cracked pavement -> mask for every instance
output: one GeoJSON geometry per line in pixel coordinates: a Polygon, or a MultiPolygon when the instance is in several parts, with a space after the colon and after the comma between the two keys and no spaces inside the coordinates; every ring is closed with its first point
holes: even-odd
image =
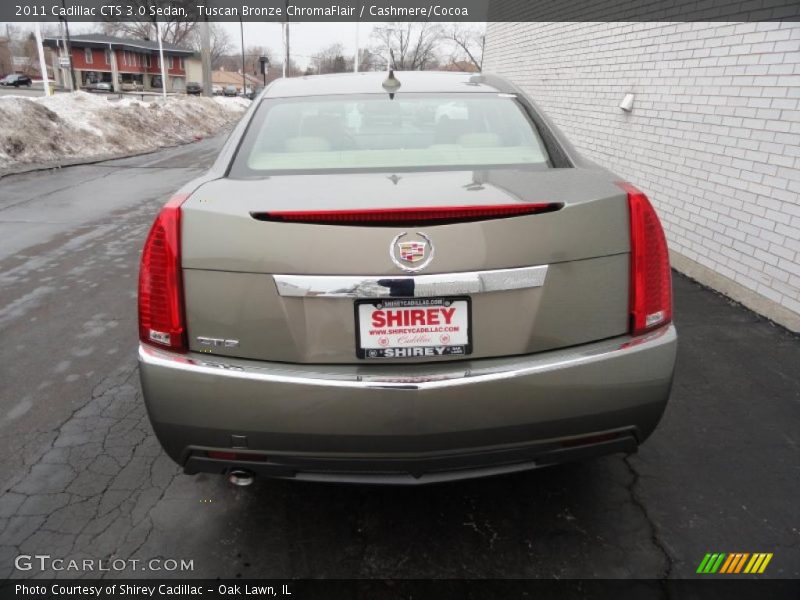
{"type": "Polygon", "coordinates": [[[169,194],[208,165],[222,141],[217,138],[140,157],[0,178],[0,471],[0,574],[4,577],[356,577],[559,577],[691,577],[705,552],[774,552],[766,577],[800,577],[800,521],[796,507],[800,485],[800,339],[685,278],[675,275],[676,317],[680,337],[677,373],[671,401],[659,429],[636,455],[611,457],[523,474],[414,489],[329,485],[258,479],[250,488],[234,488],[218,476],[186,476],[165,456],[152,433],[141,398],[136,363],[136,277],[140,247],[152,219],[169,194]],[[45,554],[62,558],[193,559],[194,571],[179,573],[128,571],[99,573],[15,571],[13,560],[19,554],[45,554]]]}

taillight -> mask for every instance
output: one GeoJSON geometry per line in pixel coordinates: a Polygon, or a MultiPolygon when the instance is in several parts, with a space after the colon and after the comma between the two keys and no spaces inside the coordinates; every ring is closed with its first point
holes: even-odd
{"type": "Polygon", "coordinates": [[[181,250],[181,206],[188,196],[178,195],[170,199],[158,215],[148,235],[143,251],[140,265],[138,299],[139,329],[140,340],[144,343],[169,349],[178,352],[186,352],[187,348],[184,312],[180,254],[181,250]]]}
{"type": "Polygon", "coordinates": [[[629,305],[632,335],[638,335],[671,322],[672,312],[671,275],[667,244],[663,229],[656,213],[645,194],[629,183],[621,182],[618,184],[627,192],[629,205],[631,249],[630,257],[630,294],[629,305]]]}

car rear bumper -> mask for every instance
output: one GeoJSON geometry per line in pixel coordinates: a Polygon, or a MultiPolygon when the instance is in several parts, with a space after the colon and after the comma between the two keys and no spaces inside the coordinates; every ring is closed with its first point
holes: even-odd
{"type": "Polygon", "coordinates": [[[526,356],[431,364],[387,365],[293,365],[214,357],[195,353],[179,355],[140,345],[139,358],[143,394],[154,430],[168,454],[188,472],[226,472],[236,467],[265,475],[303,479],[389,483],[424,483],[510,472],[603,453],[632,451],[652,433],[664,410],[671,386],[677,343],[673,325],[637,338],[625,336],[567,349],[526,356]],[[237,452],[235,459],[209,458],[207,451],[237,452]]]}

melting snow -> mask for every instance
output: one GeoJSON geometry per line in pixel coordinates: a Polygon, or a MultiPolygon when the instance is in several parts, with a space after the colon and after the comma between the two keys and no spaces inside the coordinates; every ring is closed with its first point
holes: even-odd
{"type": "Polygon", "coordinates": [[[162,147],[185,143],[213,134],[238,120],[250,104],[249,100],[243,98],[171,96],[164,100],[159,97],[144,101],[131,97],[119,98],[82,92],[57,94],[51,97],[31,98],[16,96],[0,96],[0,169],[28,163],[47,163],[84,158],[100,157],[150,151],[162,147]]]}

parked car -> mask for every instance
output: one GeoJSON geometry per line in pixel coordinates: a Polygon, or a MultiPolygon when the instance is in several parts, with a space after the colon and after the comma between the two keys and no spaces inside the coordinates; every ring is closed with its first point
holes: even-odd
{"type": "Polygon", "coordinates": [[[86,91],[95,92],[104,92],[109,93],[113,91],[113,85],[109,82],[92,82],[85,85],[84,88],[86,91]]]}
{"type": "Polygon", "coordinates": [[[223,93],[223,89],[221,86],[217,85],[212,85],[212,91],[213,95],[220,95],[223,93]]]}
{"type": "Polygon", "coordinates": [[[203,88],[201,84],[197,82],[188,82],[186,85],[186,94],[191,95],[201,95],[203,91],[203,88]]]}
{"type": "Polygon", "coordinates": [[[31,87],[32,85],[32,80],[29,76],[21,74],[9,74],[0,81],[0,85],[18,87],[22,86],[31,87]]]}
{"type": "Polygon", "coordinates": [[[277,80],[237,125],[209,171],[181,188],[159,213],[144,245],[139,276],[139,363],[144,398],[152,425],[166,452],[188,473],[223,473],[242,486],[258,475],[324,481],[418,484],[514,472],[603,454],[633,452],[655,430],[668,400],[676,355],[668,249],[659,219],[644,192],[583,157],[522,90],[504,79],[485,74],[400,72],[385,89],[383,72],[277,80]],[[391,128],[352,114],[357,111],[402,116],[391,128]],[[435,114],[444,106],[449,118],[436,121],[416,116],[435,114]]]}
{"type": "Polygon", "coordinates": [[[237,96],[238,94],[238,90],[236,86],[232,85],[226,85],[223,91],[224,96],[237,96]]]}
{"type": "Polygon", "coordinates": [[[254,100],[265,88],[266,87],[262,85],[258,85],[256,86],[250,90],[250,92],[247,97],[252,100],[254,100]]]}
{"type": "Polygon", "coordinates": [[[120,89],[125,92],[134,92],[143,91],[144,87],[142,83],[136,82],[124,82],[120,85],[120,89]]]}

